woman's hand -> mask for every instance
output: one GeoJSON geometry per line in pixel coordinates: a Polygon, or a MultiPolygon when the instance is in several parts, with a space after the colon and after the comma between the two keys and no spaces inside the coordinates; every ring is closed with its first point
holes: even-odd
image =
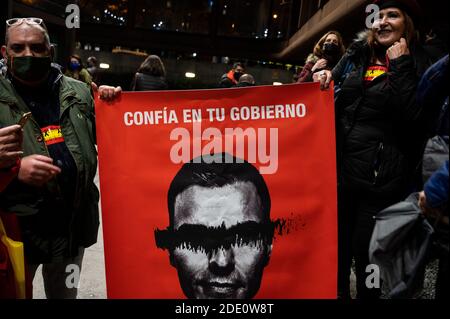
{"type": "Polygon", "coordinates": [[[319,59],[316,63],[312,68],[311,71],[314,72],[317,70],[319,70],[323,69],[327,66],[327,62],[328,63],[326,59],[319,59]]]}
{"type": "Polygon", "coordinates": [[[401,38],[400,40],[396,42],[390,47],[388,49],[386,53],[390,60],[393,60],[400,57],[404,55],[409,55],[410,53],[407,43],[405,38],[401,38]]]}
{"type": "Polygon", "coordinates": [[[327,70],[322,70],[322,71],[314,73],[313,76],[313,81],[316,82],[320,82],[320,86],[321,90],[327,90],[332,79],[332,75],[331,71],[327,70]]]}

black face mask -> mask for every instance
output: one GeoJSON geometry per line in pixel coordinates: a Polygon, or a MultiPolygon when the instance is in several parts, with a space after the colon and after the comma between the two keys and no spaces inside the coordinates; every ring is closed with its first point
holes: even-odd
{"type": "Polygon", "coordinates": [[[238,81],[239,81],[239,80],[243,73],[239,72],[234,72],[234,73],[233,75],[235,80],[238,81]]]}
{"type": "Polygon", "coordinates": [[[323,48],[323,49],[324,54],[331,56],[335,56],[336,55],[339,53],[339,47],[337,44],[331,43],[324,43],[323,48]]]}
{"type": "Polygon", "coordinates": [[[50,71],[51,67],[51,56],[43,57],[37,57],[31,56],[17,57],[9,56],[8,59],[8,68],[11,75],[15,78],[23,82],[28,83],[38,83],[44,81],[47,77],[50,71]]]}

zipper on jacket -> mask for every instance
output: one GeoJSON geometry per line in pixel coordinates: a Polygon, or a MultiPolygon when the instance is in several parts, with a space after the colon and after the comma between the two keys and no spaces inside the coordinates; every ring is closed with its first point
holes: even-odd
{"type": "MultiPolygon", "coordinates": [[[[68,231],[68,246],[69,254],[72,255],[73,253],[72,242],[73,244],[73,229],[74,211],[75,210],[71,209],[70,215],[70,223],[68,231]]],[[[68,146],[67,148],[69,152],[73,158],[77,169],[77,178],[75,192],[77,196],[79,181],[78,183],[79,177],[79,170],[78,165],[73,154],[69,148],[68,146]]],[[[56,177],[55,183],[57,191],[60,197],[63,197],[63,193],[59,184],[59,182],[56,177]]],[[[44,144],[48,157],[51,157],[47,146],[44,141],[44,144]]],[[[29,119],[34,122],[37,127],[40,127],[38,123],[34,120],[34,118],[29,119]]],[[[74,201],[73,205],[75,205],[75,199],[74,197],[74,201]]],[[[60,115],[60,119],[61,121],[61,117],[60,115]]]]}
{"type": "Polygon", "coordinates": [[[377,150],[373,163],[373,183],[371,184],[375,185],[377,183],[379,174],[381,171],[383,163],[381,157],[382,153],[384,149],[384,145],[381,141],[378,146],[377,150]]]}

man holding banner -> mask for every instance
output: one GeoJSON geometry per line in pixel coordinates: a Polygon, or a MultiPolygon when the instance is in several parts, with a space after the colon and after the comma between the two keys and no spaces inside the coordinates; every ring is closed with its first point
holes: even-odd
{"type": "MultiPolygon", "coordinates": [[[[20,123],[23,128],[23,155],[17,163],[13,161],[9,166],[16,164],[16,169],[11,181],[0,193],[0,208],[9,214],[14,214],[18,216],[28,269],[32,279],[39,265],[43,263],[43,275],[47,298],[76,298],[78,282],[71,286],[67,284],[67,265],[74,264],[80,272],[84,249],[96,242],[99,223],[98,214],[98,191],[93,181],[97,168],[97,155],[95,147],[94,124],[94,106],[90,88],[82,83],[63,76],[58,68],[51,64],[55,49],[50,43],[48,32],[42,19],[38,18],[14,18],[7,21],[6,42],[1,51],[7,66],[6,77],[0,76],[0,128],[20,123]]],[[[101,87],[98,93],[107,99],[119,93],[121,88],[101,87]]]]}

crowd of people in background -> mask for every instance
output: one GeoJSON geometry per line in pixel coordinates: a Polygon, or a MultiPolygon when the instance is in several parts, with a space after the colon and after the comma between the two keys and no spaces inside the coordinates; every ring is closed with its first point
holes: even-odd
{"type": "Polygon", "coordinates": [[[65,75],[74,79],[85,83],[89,85],[92,83],[92,76],[84,66],[80,56],[74,54],[69,57],[69,61],[68,61],[66,70],[65,75]]]}
{"type": "MultiPolygon", "coordinates": [[[[377,213],[401,201],[414,191],[420,192],[419,204],[425,218],[432,220],[436,229],[440,264],[436,298],[448,298],[449,209],[448,204],[448,53],[432,45],[439,40],[431,33],[427,35],[425,44],[418,36],[417,28],[422,12],[416,0],[377,0],[381,17],[346,49],[339,31],[328,31],[318,40],[295,79],[298,83],[319,82],[321,89],[327,89],[334,80],[336,122],[338,185],[338,298],[350,299],[350,271],[354,262],[358,299],[379,299],[383,289],[368,288],[366,284],[366,267],[370,264],[368,252],[377,213]],[[422,179],[423,158],[426,145],[433,136],[439,136],[447,146],[447,157],[436,166],[426,179],[422,179]]],[[[32,279],[37,264],[44,264],[47,297],[76,298],[76,291],[68,291],[61,286],[61,278],[52,278],[55,269],[74,262],[81,266],[84,249],[95,243],[98,226],[98,193],[93,182],[97,164],[92,131],[93,103],[91,89],[98,80],[98,60],[89,56],[86,69],[80,57],[74,54],[69,57],[64,78],[59,70],[50,64],[53,52],[42,19],[12,19],[8,25],[8,41],[2,49],[4,61],[0,66],[0,190],[3,211],[17,211],[22,229],[20,239],[26,243],[26,255],[32,279]],[[33,128],[14,125],[19,119],[15,108],[24,112],[30,110],[42,129],[55,125],[63,128],[67,143],[54,144],[44,153],[45,141],[35,141],[33,128]],[[79,110],[91,121],[90,126],[76,127],[69,113],[59,114],[59,108],[69,104],[59,93],[75,91],[84,107],[79,110]],[[42,48],[32,57],[24,51],[37,49],[27,43],[19,50],[10,45],[24,32],[30,32],[42,48]],[[39,221],[33,216],[39,207],[46,210],[45,219],[39,221]],[[1,98],[6,94],[15,107],[1,98]],[[71,127],[77,134],[69,134],[66,127],[71,127]],[[76,170],[84,166],[83,176],[76,170]],[[57,212],[66,212],[56,219],[57,212]]],[[[168,90],[165,67],[160,57],[151,54],[142,63],[135,74],[131,86],[131,91],[168,90]]],[[[234,88],[254,86],[258,83],[241,62],[236,62],[218,81],[219,88],[234,88]]],[[[115,97],[121,89],[104,86],[101,91],[106,97],[115,97]]]]}

